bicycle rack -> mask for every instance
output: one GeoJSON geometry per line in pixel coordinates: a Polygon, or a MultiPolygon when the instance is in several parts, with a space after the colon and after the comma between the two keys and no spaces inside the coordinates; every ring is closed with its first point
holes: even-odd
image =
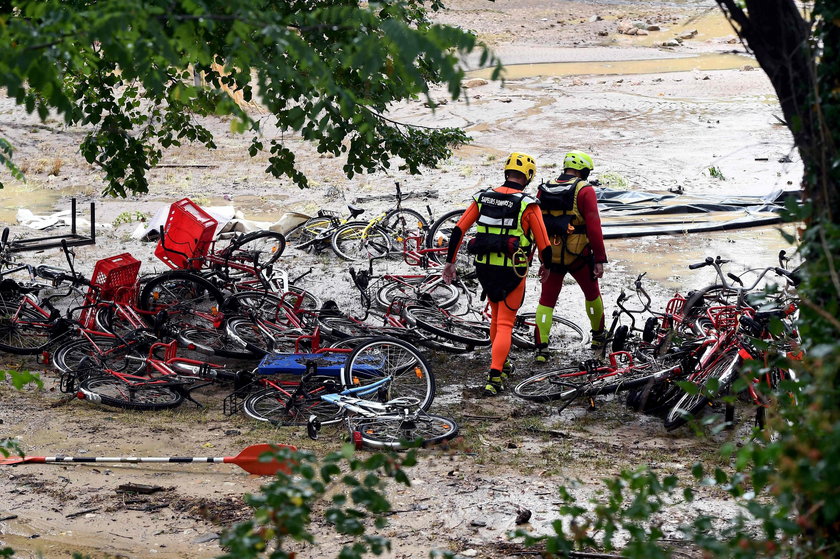
{"type": "Polygon", "coordinates": [[[66,246],[83,246],[96,244],[95,213],[95,202],[90,202],[90,236],[85,236],[77,233],[77,219],[76,198],[71,198],[71,230],[69,234],[43,237],[37,237],[13,240],[9,244],[9,250],[12,252],[18,252],[37,251],[52,248],[57,248],[62,246],[62,242],[66,242],[66,246]]]}

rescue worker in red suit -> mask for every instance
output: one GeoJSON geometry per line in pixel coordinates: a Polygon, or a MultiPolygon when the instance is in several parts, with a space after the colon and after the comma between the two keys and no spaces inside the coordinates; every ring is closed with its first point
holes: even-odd
{"type": "Polygon", "coordinates": [[[512,373],[512,366],[508,358],[511,345],[511,335],[517,312],[524,300],[525,280],[535,244],[540,251],[540,260],[550,257],[549,241],[536,198],[523,192],[536,174],[536,165],[533,157],[520,153],[512,153],[507,160],[504,169],[505,181],[502,186],[482,191],[475,195],[472,203],[454,227],[449,243],[443,278],[447,284],[456,278],[455,260],[465,233],[475,222],[477,235],[468,244],[467,249],[474,257],[477,277],[490,303],[491,311],[491,363],[484,389],[485,394],[492,396],[499,394],[504,388],[508,375],[512,373]]]}
{"type": "Polygon", "coordinates": [[[543,280],[540,298],[536,313],[535,341],[537,345],[536,362],[546,362],[549,358],[548,343],[553,314],[566,273],[571,274],[584,293],[586,310],[592,332],[591,349],[600,350],[605,345],[604,322],[604,310],[598,280],[604,273],[603,264],[607,262],[595,189],[587,181],[590,172],[594,167],[592,157],[582,152],[569,152],[564,159],[564,172],[557,179],[541,185],[537,195],[547,232],[551,242],[551,257],[543,261],[546,273],[540,273],[543,280]]]}

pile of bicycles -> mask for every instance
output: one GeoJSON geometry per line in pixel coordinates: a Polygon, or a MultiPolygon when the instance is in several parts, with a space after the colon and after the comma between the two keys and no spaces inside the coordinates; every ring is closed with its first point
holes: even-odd
{"type": "MultiPolygon", "coordinates": [[[[651,299],[642,285],[643,273],[635,281],[638,308],[628,308],[632,297],[621,291],[608,336],[611,352],[601,358],[538,374],[522,381],[513,390],[519,397],[534,401],[561,401],[561,410],[577,398],[593,398],[598,395],[626,392],[628,407],[662,417],[666,430],[673,430],[700,416],[720,399],[734,391],[757,408],[756,423],[763,427],[766,409],[774,398],[786,397],[784,380],[796,378],[789,361],[801,358],[795,321],[799,302],[792,288],[797,282],[795,273],[786,268],[787,258],[782,250],[779,265],[751,271],[755,279],[746,286],[743,277],[725,273],[722,267],[729,261],[710,257],[688,268],[714,267],[717,279],[713,284],[684,296],[678,294],[669,300],[662,312],[651,311],[651,299]],[[745,375],[745,362],[759,362],[761,374],[745,375]],[[781,287],[771,284],[759,289],[771,272],[780,279],[781,287]]],[[[732,423],[732,407],[728,404],[725,418],[732,423]]]]}
{"type": "Polygon", "coordinates": [[[96,403],[137,410],[167,409],[193,399],[197,389],[218,383],[232,388],[234,397],[227,399],[226,411],[245,410],[250,417],[290,425],[308,413],[321,424],[343,420],[356,431],[365,423],[359,444],[395,447],[419,437],[429,443],[454,437],[458,426],[453,420],[427,413],[434,396],[435,381],[426,360],[411,342],[385,337],[371,337],[374,331],[365,331],[363,336],[350,336],[328,323],[339,315],[334,305],[322,306],[319,298],[291,282],[285,273],[273,269],[286,246],[283,235],[262,231],[215,241],[205,233],[216,225],[199,207],[185,201],[174,204],[155,253],[174,270],[145,277],[139,276],[140,262],[127,253],[100,260],[89,278],[74,270],[74,253],[63,245],[67,268],[36,266],[23,262],[9,250],[8,229],[3,232],[0,247],[0,350],[21,355],[38,355],[43,363],[52,363],[61,375],[61,390],[96,403]],[[262,365],[261,358],[287,356],[293,365],[280,370],[262,365]],[[337,400],[310,406],[311,393],[340,395],[345,390],[350,392],[337,400]],[[306,369],[323,365],[318,373],[301,379],[306,369]],[[281,405],[288,417],[277,420],[277,410],[265,411],[281,405]],[[289,398],[289,394],[302,394],[305,386],[306,398],[289,398]],[[276,380],[277,375],[294,377],[290,380],[276,380]],[[360,389],[374,382],[376,388],[360,389]]]}
{"type": "MultiPolygon", "coordinates": [[[[140,262],[127,252],[97,261],[90,278],[75,270],[73,251],[63,246],[64,267],[32,265],[9,250],[8,229],[0,237],[0,351],[37,356],[59,370],[62,390],[102,404],[141,410],[166,409],[191,400],[201,387],[221,384],[231,389],[223,409],[279,425],[306,425],[315,437],[321,425],[341,422],[372,435],[363,444],[373,444],[377,418],[386,415],[402,435],[436,428],[420,438],[440,441],[457,433],[455,421],[428,414],[436,384],[423,351],[467,352],[490,345],[490,307],[478,302],[464,279],[448,286],[440,276],[449,236],[462,211],[449,212],[429,226],[419,212],[402,207],[402,193],[397,184],[397,206],[367,222],[347,221],[325,214],[306,221],[285,236],[269,230],[215,237],[216,221],[188,198],[172,204],[154,254],[171,269],[157,274],[141,275],[140,262]],[[337,254],[365,263],[349,268],[349,282],[359,295],[359,311],[347,311],[303,287],[312,270],[291,278],[282,258],[289,249],[320,252],[328,241],[337,254]],[[408,271],[374,273],[381,261],[399,256],[408,271]]],[[[788,288],[794,277],[780,254],[780,266],[758,270],[751,285],[722,269],[725,260],[709,258],[691,268],[713,266],[719,279],[708,288],[671,298],[662,312],[654,312],[640,275],[634,285],[639,308],[629,308],[632,295],[621,292],[608,334],[609,355],[534,375],[520,382],[513,392],[529,400],[569,402],[608,393],[627,392],[630,407],[662,416],[669,430],[684,424],[735,387],[746,360],[771,361],[773,353],[796,354],[796,295],[788,288]],[[788,284],[774,294],[757,288],[771,272],[788,284]]],[[[768,373],[747,383],[742,393],[763,412],[773,393],[791,371],[769,366],[768,373]]],[[[554,314],[550,345],[569,349],[585,347],[587,335],[578,324],[554,314]]],[[[534,314],[521,313],[515,320],[513,346],[533,350],[534,314]]],[[[350,205],[351,220],[361,209],[350,205]]]]}

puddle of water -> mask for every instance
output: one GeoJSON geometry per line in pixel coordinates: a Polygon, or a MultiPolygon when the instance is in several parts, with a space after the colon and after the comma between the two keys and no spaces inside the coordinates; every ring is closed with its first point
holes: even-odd
{"type": "MultiPolygon", "coordinates": [[[[717,8],[713,8],[698,16],[693,17],[672,26],[663,26],[662,31],[651,31],[649,35],[643,36],[613,35],[622,41],[627,40],[635,46],[652,46],[657,45],[696,29],[698,34],[693,38],[686,41],[689,45],[694,41],[706,41],[730,36],[735,37],[735,32],[721,11],[717,8]]],[[[739,47],[737,43],[732,47],[739,47]]]]}
{"type": "MultiPolygon", "coordinates": [[[[755,63],[754,58],[733,54],[705,54],[705,55],[677,58],[615,61],[526,64],[509,65],[505,67],[504,77],[508,80],[542,76],[554,76],[558,77],[580,75],[619,75],[646,74],[700,70],[721,70],[741,68],[746,64],[755,63]]],[[[468,77],[489,79],[492,69],[484,69],[468,73],[468,77]]]]}
{"type": "MultiPolygon", "coordinates": [[[[222,196],[190,196],[191,200],[203,208],[232,206],[245,219],[259,221],[276,222],[285,212],[298,211],[294,203],[287,203],[289,195],[277,193],[273,193],[269,195],[233,195],[230,200],[222,196]]],[[[171,197],[149,199],[145,201],[157,201],[170,203],[175,200],[171,197]]],[[[124,200],[116,199],[115,203],[124,203],[124,200]]],[[[102,200],[103,204],[112,200],[102,200]]]]}
{"type": "Polygon", "coordinates": [[[7,184],[0,192],[0,223],[13,224],[17,221],[16,217],[18,209],[25,208],[36,214],[52,213],[55,209],[55,205],[65,193],[61,190],[54,190],[32,187],[26,184],[7,184]]]}
{"type": "Polygon", "coordinates": [[[708,233],[651,237],[635,239],[615,239],[607,241],[607,250],[617,267],[613,269],[614,273],[624,275],[629,279],[642,272],[647,272],[646,278],[660,283],[663,288],[675,290],[684,293],[691,289],[696,289],[714,282],[716,277],[712,268],[690,271],[687,265],[703,261],[708,256],[720,256],[731,261],[723,270],[741,275],[744,270],[778,265],[778,254],[781,249],[791,254],[795,251],[784,239],[779,232],[780,226],[789,234],[794,234],[794,228],[790,223],[785,225],[708,233]]]}

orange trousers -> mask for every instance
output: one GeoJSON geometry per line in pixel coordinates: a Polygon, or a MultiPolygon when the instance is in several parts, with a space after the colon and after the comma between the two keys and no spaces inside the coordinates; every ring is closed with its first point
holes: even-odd
{"type": "Polygon", "coordinates": [[[502,302],[490,302],[491,316],[490,336],[491,342],[491,368],[500,372],[510,352],[512,332],[517,312],[524,300],[526,282],[524,278],[519,284],[502,302]]]}

